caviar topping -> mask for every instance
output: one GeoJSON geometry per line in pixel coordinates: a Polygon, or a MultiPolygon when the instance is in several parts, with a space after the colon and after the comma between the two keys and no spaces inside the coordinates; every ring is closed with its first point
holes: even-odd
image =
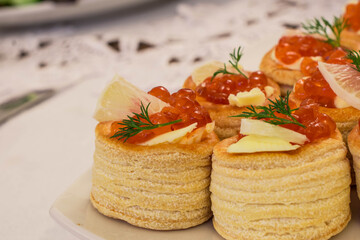
{"type": "Polygon", "coordinates": [[[349,26],[348,29],[349,29],[356,32],[360,30],[360,1],[357,3],[348,4],[346,7],[346,10],[344,16],[344,18],[347,22],[349,26]]]}
{"type": "MultiPolygon", "coordinates": [[[[281,122],[286,124],[276,124],[283,127],[297,132],[303,134],[308,138],[309,142],[312,142],[322,138],[326,138],[331,136],[335,132],[336,128],[336,123],[327,115],[319,111],[319,106],[314,100],[308,99],[302,102],[299,108],[296,108],[296,104],[290,100],[287,101],[287,108],[291,116],[287,113],[285,113],[276,109],[272,109],[276,117],[283,119],[285,119],[281,122]],[[285,123],[289,121],[293,121],[293,123],[285,123]]],[[[268,118],[262,118],[267,122],[272,123],[268,118]]],[[[245,136],[239,133],[238,138],[240,139],[245,136]]],[[[254,116],[251,118],[260,119],[254,116]]],[[[276,101],[283,101],[281,99],[276,101]]],[[[281,123],[278,120],[277,123],[281,123]]]]}
{"type": "Polygon", "coordinates": [[[318,139],[330,137],[336,130],[336,123],[327,115],[319,111],[319,105],[314,100],[308,99],[302,102],[300,106],[292,115],[301,123],[306,126],[303,128],[297,125],[291,124],[282,126],[300,133],[306,135],[308,139],[312,142],[318,139]]]}
{"type": "MultiPolygon", "coordinates": [[[[132,144],[137,144],[145,142],[161,134],[189,126],[194,123],[197,123],[197,128],[202,127],[211,122],[211,119],[206,109],[199,104],[195,99],[196,95],[193,90],[184,88],[170,95],[169,91],[165,87],[159,86],[152,89],[149,93],[154,96],[169,104],[169,106],[165,107],[159,112],[148,116],[149,122],[153,125],[159,125],[159,127],[151,129],[145,129],[132,136],[131,136],[125,141],[132,144]]],[[[118,128],[124,125],[124,120],[119,122],[114,122],[111,127],[112,136],[120,129],[118,128]]],[[[118,139],[123,141],[125,139],[118,139]]]]}
{"type": "Polygon", "coordinates": [[[280,39],[278,44],[275,49],[275,55],[277,59],[278,59],[283,63],[288,65],[294,63],[302,57],[307,57],[322,56],[329,51],[333,49],[332,45],[324,42],[311,36],[285,36],[280,39]]]}
{"type": "MultiPolygon", "coordinates": [[[[334,103],[336,95],[331,88],[321,73],[317,68],[317,62],[314,67],[310,67],[306,68],[307,73],[308,77],[301,79],[295,84],[293,93],[297,99],[302,100],[310,99],[316,103],[323,107],[334,108],[336,103],[334,103]]],[[[340,48],[336,48],[331,51],[327,52],[323,57],[326,63],[339,64],[343,65],[348,64],[352,62],[352,60],[348,59],[345,51],[340,48]]]]}
{"type": "Polygon", "coordinates": [[[197,95],[206,99],[207,101],[218,104],[229,104],[228,98],[231,93],[235,95],[240,92],[249,91],[252,89],[257,87],[264,91],[265,85],[266,87],[268,83],[266,75],[262,71],[251,72],[250,77],[246,78],[241,75],[234,75],[226,74],[217,76],[213,79],[210,77],[204,80],[201,84],[197,86],[195,91],[197,95]]]}

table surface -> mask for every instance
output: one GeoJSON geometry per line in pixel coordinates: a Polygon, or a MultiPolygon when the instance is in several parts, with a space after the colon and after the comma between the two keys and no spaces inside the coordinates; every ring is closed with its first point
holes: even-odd
{"type": "Polygon", "coordinates": [[[94,139],[93,130],[96,124],[92,117],[96,102],[101,90],[114,74],[118,73],[145,90],[158,85],[164,85],[172,91],[180,87],[182,82],[196,65],[214,59],[225,61],[230,51],[239,45],[249,49],[253,43],[269,36],[279,35],[284,30],[284,26],[297,26],[305,19],[317,16],[331,17],[340,14],[346,1],[311,0],[301,1],[284,0],[270,1],[251,0],[235,1],[191,1],[161,1],[152,6],[148,5],[120,11],[92,19],[38,27],[9,29],[0,29],[0,102],[35,89],[53,89],[57,92],[54,97],[24,112],[0,126],[0,189],[2,193],[0,200],[0,232],[3,239],[77,239],[56,224],[50,217],[48,211],[54,200],[84,172],[91,167],[94,148],[94,139]],[[117,50],[110,46],[117,46],[117,50]]]}

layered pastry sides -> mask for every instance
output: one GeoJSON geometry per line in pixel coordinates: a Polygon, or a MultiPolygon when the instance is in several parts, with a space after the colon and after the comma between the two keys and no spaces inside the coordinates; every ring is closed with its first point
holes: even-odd
{"type": "Polygon", "coordinates": [[[217,232],[226,239],[257,239],[266,240],[327,239],[343,230],[351,218],[350,205],[350,167],[346,155],[346,149],[340,134],[337,130],[333,137],[309,143],[293,151],[285,152],[271,152],[232,154],[227,152],[228,146],[236,142],[238,137],[233,137],[222,141],[214,147],[211,181],[211,195],[214,226],[217,232]]]}
{"type": "Polygon", "coordinates": [[[107,216],[126,221],[131,224],[141,227],[159,230],[185,229],[203,223],[212,216],[209,190],[211,166],[211,157],[213,146],[219,141],[214,133],[209,134],[207,138],[199,143],[189,145],[181,144],[159,144],[151,146],[143,146],[124,143],[115,139],[109,138],[109,127],[107,123],[99,123],[96,129],[96,136],[91,194],[91,201],[94,207],[101,213],[107,216]]]}
{"type": "Polygon", "coordinates": [[[356,125],[353,130],[352,130],[348,136],[348,145],[351,153],[353,157],[353,166],[355,174],[357,190],[357,192],[360,199],[360,140],[359,125],[356,125]]]}

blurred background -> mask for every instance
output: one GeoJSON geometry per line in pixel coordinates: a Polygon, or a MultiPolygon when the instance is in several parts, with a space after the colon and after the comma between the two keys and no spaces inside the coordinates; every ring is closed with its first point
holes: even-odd
{"type": "MultiPolygon", "coordinates": [[[[282,33],[285,28],[296,28],[306,19],[316,16],[330,17],[341,14],[345,1],[334,1],[319,0],[315,1],[277,0],[262,1],[258,0],[226,0],[222,1],[212,0],[94,0],[0,0],[0,104],[15,97],[20,97],[35,90],[46,90],[45,94],[61,91],[81,81],[95,78],[107,82],[116,72],[137,84],[141,84],[145,90],[163,81],[172,90],[180,86],[181,81],[188,76],[195,64],[215,59],[224,60],[232,49],[240,45],[245,47],[270,35],[276,36],[282,33]]],[[[34,98],[33,94],[28,98],[34,98]]]]}
{"type": "Polygon", "coordinates": [[[93,130],[96,124],[92,117],[97,98],[106,84],[117,73],[146,91],[160,84],[173,91],[181,87],[182,83],[197,65],[212,60],[227,61],[229,52],[237,46],[244,46],[244,56],[241,63],[250,70],[256,70],[262,57],[276,42],[287,28],[296,29],[307,19],[323,16],[330,19],[341,14],[347,0],[210,0],[17,0],[0,0],[0,189],[2,196],[0,200],[0,233],[4,239],[76,239],[51,220],[48,211],[55,199],[84,172],[91,168],[93,149],[93,130]]]}

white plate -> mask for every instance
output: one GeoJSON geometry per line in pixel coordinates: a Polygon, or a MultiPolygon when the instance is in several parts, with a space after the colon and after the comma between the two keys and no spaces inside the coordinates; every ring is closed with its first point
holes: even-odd
{"type": "MultiPolygon", "coordinates": [[[[113,240],[176,240],[185,239],[190,240],[194,239],[199,240],[219,240],[223,239],[216,232],[213,228],[211,220],[199,226],[185,230],[171,231],[153,231],[135,227],[123,221],[105,217],[92,207],[89,199],[91,184],[91,172],[90,170],[82,176],[60,196],[58,198],[50,209],[50,215],[61,225],[66,229],[81,239],[86,240],[98,240],[102,239],[113,240]]],[[[360,232],[360,202],[356,194],[355,189],[352,189],[352,201],[351,205],[352,211],[352,219],[346,229],[338,235],[330,240],[359,240],[360,232]]]]}
{"type": "Polygon", "coordinates": [[[44,23],[70,19],[75,18],[80,18],[91,15],[104,13],[115,9],[126,8],[140,4],[150,2],[155,0],[79,0],[75,3],[63,4],[56,4],[52,2],[42,2],[27,6],[13,7],[8,7],[0,8],[0,27],[7,27],[21,25],[26,25],[44,23]]]}
{"type": "Polygon", "coordinates": [[[184,230],[170,231],[156,231],[139,228],[131,225],[123,221],[106,217],[99,213],[91,204],[89,199],[91,184],[91,171],[88,171],[82,176],[60,196],[58,198],[50,209],[50,215],[61,225],[66,229],[81,239],[86,240],[98,240],[102,239],[113,240],[178,240],[186,239],[191,240],[193,239],[200,240],[223,240],[213,228],[211,220],[199,226],[184,230]]]}

